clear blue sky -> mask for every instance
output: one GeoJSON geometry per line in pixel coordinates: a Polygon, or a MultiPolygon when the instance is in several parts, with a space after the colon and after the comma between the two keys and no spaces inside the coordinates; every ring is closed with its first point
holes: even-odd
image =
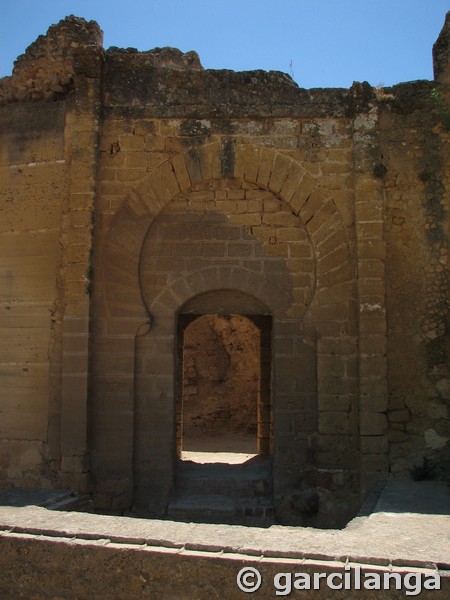
{"type": "Polygon", "coordinates": [[[243,70],[263,69],[289,72],[301,87],[349,87],[353,82],[366,80],[373,85],[390,85],[403,81],[432,78],[432,46],[443,25],[446,11],[450,9],[450,0],[0,0],[0,76],[11,74],[13,62],[37,36],[46,32],[49,26],[69,14],[96,20],[104,31],[104,46],[135,47],[143,51],[159,46],[175,46],[183,51],[197,50],[205,68],[243,70]]]}

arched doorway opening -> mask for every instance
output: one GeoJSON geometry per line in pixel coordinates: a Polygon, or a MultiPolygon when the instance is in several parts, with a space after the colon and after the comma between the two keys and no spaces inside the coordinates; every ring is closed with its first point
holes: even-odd
{"type": "Polygon", "coordinates": [[[242,454],[242,459],[256,455],[269,455],[271,450],[271,413],[270,406],[271,354],[270,344],[271,334],[271,316],[265,315],[221,314],[210,313],[201,315],[183,314],[178,317],[178,337],[177,454],[179,458],[189,459],[203,452],[203,460],[208,461],[206,454],[242,454]]]}
{"type": "MultiPolygon", "coordinates": [[[[178,314],[177,329],[176,455],[175,482],[167,513],[170,518],[189,521],[243,523],[249,525],[269,526],[274,521],[272,468],[271,367],[271,342],[272,316],[265,314],[249,314],[244,310],[250,297],[233,292],[210,293],[193,300],[197,311],[178,314]]],[[[188,311],[192,304],[184,307],[188,311]]]]}

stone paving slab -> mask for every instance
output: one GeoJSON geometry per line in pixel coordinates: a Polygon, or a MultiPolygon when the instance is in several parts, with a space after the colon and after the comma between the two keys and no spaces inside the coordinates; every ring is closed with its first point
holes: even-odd
{"type": "Polygon", "coordinates": [[[75,494],[69,490],[52,489],[44,488],[10,488],[8,489],[0,490],[0,506],[13,506],[17,507],[26,506],[50,506],[62,500],[75,496],[75,494]]]}
{"type": "Polygon", "coordinates": [[[109,516],[74,512],[58,512],[39,507],[0,507],[0,531],[35,534],[56,537],[96,540],[108,540],[112,543],[155,546],[210,552],[227,552],[245,555],[299,559],[315,559],[357,562],[363,564],[396,565],[450,569],[450,519],[448,515],[448,487],[437,482],[392,482],[381,495],[372,515],[354,518],[344,530],[325,530],[298,527],[274,526],[266,529],[246,526],[191,523],[109,516]],[[414,505],[412,498],[417,497],[417,512],[399,512],[406,493],[410,508],[414,505]],[[430,515],[431,505],[436,512],[430,515]],[[390,507],[390,511],[379,510],[390,507]]]}
{"type": "Polygon", "coordinates": [[[222,551],[255,556],[322,559],[344,561],[348,560],[364,564],[399,565],[430,567],[438,566],[450,568],[449,517],[411,514],[405,515],[382,513],[357,519],[345,530],[322,530],[273,526],[267,529],[229,525],[186,523],[107,516],[82,513],[56,512],[37,507],[16,508],[3,506],[0,510],[0,530],[19,533],[29,533],[57,537],[97,540],[102,539],[117,543],[156,546],[214,552],[222,551]]]}

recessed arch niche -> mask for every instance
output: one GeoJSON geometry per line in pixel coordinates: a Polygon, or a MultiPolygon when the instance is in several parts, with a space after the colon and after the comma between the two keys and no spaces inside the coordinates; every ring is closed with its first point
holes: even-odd
{"type": "Polygon", "coordinates": [[[91,433],[92,471],[99,506],[113,498],[116,506],[142,505],[153,514],[163,514],[174,479],[176,423],[176,339],[177,317],[192,299],[207,293],[238,292],[262,302],[272,317],[272,369],[271,394],[275,494],[281,498],[294,487],[303,468],[310,471],[316,455],[312,447],[318,431],[318,376],[321,367],[317,360],[316,337],[326,335],[327,320],[322,317],[332,311],[341,318],[343,331],[353,319],[354,278],[345,228],[333,201],[326,198],[312,175],[291,158],[267,148],[236,143],[233,164],[224,177],[221,168],[221,143],[214,143],[179,155],[157,168],[133,190],[113,218],[103,245],[99,249],[94,295],[95,328],[91,433]]]}

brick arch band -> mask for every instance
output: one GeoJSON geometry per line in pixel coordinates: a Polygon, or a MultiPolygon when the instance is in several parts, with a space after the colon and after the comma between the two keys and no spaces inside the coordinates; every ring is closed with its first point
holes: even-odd
{"type": "MultiPolygon", "coordinates": [[[[317,181],[308,171],[292,158],[270,148],[248,144],[232,144],[227,140],[205,145],[198,149],[190,150],[167,161],[151,172],[128,196],[114,218],[108,235],[103,258],[101,276],[104,282],[105,303],[110,317],[132,316],[138,318],[147,318],[148,314],[143,304],[139,283],[139,259],[144,240],[151,223],[171,200],[180,194],[189,192],[193,185],[210,182],[224,177],[239,179],[270,191],[284,203],[292,213],[298,216],[308,235],[314,252],[319,277],[321,273],[321,259],[335,249],[338,253],[336,266],[349,264],[350,255],[345,228],[338,210],[333,200],[327,197],[317,181]]],[[[321,286],[334,285],[324,277],[321,286]]]]}
{"type": "Polygon", "coordinates": [[[288,309],[292,301],[289,290],[274,287],[267,279],[258,273],[254,273],[250,282],[246,271],[236,266],[230,267],[207,268],[176,279],[164,288],[149,306],[150,315],[162,315],[174,312],[178,312],[185,303],[195,297],[206,292],[211,292],[229,289],[234,289],[266,305],[271,314],[281,314],[288,309]]]}

